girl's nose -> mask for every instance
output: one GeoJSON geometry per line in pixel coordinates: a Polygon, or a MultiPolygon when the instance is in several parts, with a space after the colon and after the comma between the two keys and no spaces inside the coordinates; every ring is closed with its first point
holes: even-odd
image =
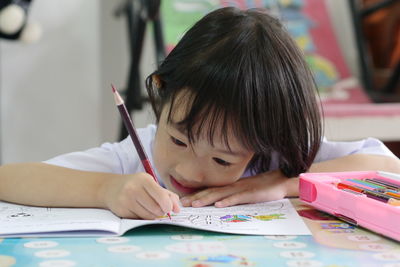
{"type": "Polygon", "coordinates": [[[178,175],[184,179],[189,182],[193,182],[200,183],[203,181],[204,177],[202,170],[201,172],[201,167],[199,162],[198,162],[186,160],[180,162],[176,165],[175,170],[178,175]]]}

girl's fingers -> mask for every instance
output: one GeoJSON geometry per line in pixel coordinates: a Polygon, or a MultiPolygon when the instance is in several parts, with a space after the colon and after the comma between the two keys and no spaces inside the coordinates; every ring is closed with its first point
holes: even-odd
{"type": "MultiPolygon", "coordinates": [[[[179,206],[179,198],[177,195],[163,188],[159,185],[155,183],[151,183],[148,185],[144,186],[144,188],[148,195],[152,198],[155,205],[152,204],[150,208],[156,212],[156,214],[162,213],[162,214],[158,216],[161,216],[177,209],[176,206],[179,206]]],[[[178,208],[178,213],[179,211],[179,207],[178,208]]]]}
{"type": "Polygon", "coordinates": [[[221,208],[226,207],[253,202],[253,195],[251,192],[247,191],[243,191],[229,196],[214,203],[215,207],[221,208]]]}
{"type": "MultiPolygon", "coordinates": [[[[149,194],[145,193],[137,197],[133,201],[133,205],[131,204],[129,208],[125,209],[123,217],[128,218],[134,218],[147,219],[151,220],[166,214],[161,208],[160,206],[149,194]]],[[[173,196],[175,200],[177,206],[172,209],[175,213],[179,212],[178,198],[173,196]]],[[[171,199],[168,200],[171,201],[171,199]]]]}
{"type": "Polygon", "coordinates": [[[235,187],[231,186],[223,186],[225,187],[220,187],[210,188],[197,193],[196,194],[192,196],[186,197],[182,201],[184,205],[195,207],[200,207],[210,205],[226,197],[235,193],[237,189],[235,187]]]}
{"type": "Polygon", "coordinates": [[[279,170],[275,171],[272,171],[267,174],[258,175],[239,180],[232,184],[220,187],[209,188],[186,197],[182,198],[181,201],[184,206],[200,207],[213,204],[217,207],[225,207],[239,204],[261,202],[270,201],[284,198],[287,194],[287,190],[285,184],[288,178],[284,177],[279,170]]]}
{"type": "Polygon", "coordinates": [[[154,214],[153,214],[143,207],[143,205],[136,200],[138,199],[133,199],[133,200],[122,207],[120,207],[116,214],[121,217],[125,218],[134,219],[153,219],[155,218],[154,214]]]}
{"type": "Polygon", "coordinates": [[[181,198],[180,201],[184,207],[191,207],[193,202],[194,201],[199,199],[207,194],[208,193],[204,192],[210,189],[207,189],[196,193],[195,194],[186,196],[181,198]]]}
{"type": "Polygon", "coordinates": [[[180,207],[179,202],[180,204],[179,197],[179,196],[174,193],[170,192],[169,191],[169,195],[173,204],[172,212],[173,211],[175,213],[179,213],[180,211],[180,207]]]}
{"type": "Polygon", "coordinates": [[[181,200],[182,205],[186,207],[190,207],[193,206],[193,202],[197,202],[196,203],[198,206],[197,207],[208,205],[202,203],[207,203],[207,201],[202,200],[202,199],[207,197],[210,193],[211,189],[206,189],[192,195],[183,197],[181,200]]]}
{"type": "Polygon", "coordinates": [[[155,202],[148,194],[146,197],[140,198],[136,198],[136,202],[137,204],[135,208],[135,213],[139,215],[141,217],[139,218],[148,219],[154,219],[158,217],[162,216],[165,214],[161,209],[157,202],[155,202]]]}
{"type": "Polygon", "coordinates": [[[126,179],[117,180],[118,183],[113,184],[113,190],[110,190],[110,195],[106,197],[108,198],[107,206],[118,216],[126,218],[132,218],[153,219],[164,215],[172,211],[179,212],[179,199],[177,195],[163,188],[155,182],[153,177],[146,173],[140,173],[126,179]]]}
{"type": "Polygon", "coordinates": [[[145,205],[156,214],[160,216],[171,211],[172,209],[172,203],[170,198],[167,192],[162,188],[158,185],[154,186],[148,187],[143,188],[146,192],[151,201],[149,199],[149,205],[145,205]]]}
{"type": "Polygon", "coordinates": [[[214,203],[216,207],[226,207],[240,204],[253,203],[263,202],[276,200],[281,199],[285,197],[285,195],[282,191],[276,190],[249,189],[247,190],[243,190],[240,192],[235,193],[214,203]]]}

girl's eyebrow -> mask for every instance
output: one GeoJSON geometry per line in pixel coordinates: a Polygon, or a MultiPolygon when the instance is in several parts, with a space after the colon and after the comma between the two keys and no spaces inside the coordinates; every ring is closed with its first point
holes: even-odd
{"type": "Polygon", "coordinates": [[[231,156],[240,157],[245,157],[246,155],[246,153],[241,151],[235,151],[227,149],[215,149],[216,152],[229,155],[231,156]]]}
{"type": "MultiPolygon", "coordinates": [[[[217,147],[216,149],[214,145],[213,148],[215,148],[215,153],[216,152],[224,154],[231,156],[240,157],[245,157],[246,155],[246,153],[242,151],[235,151],[230,149],[218,148],[217,147]]],[[[187,132],[183,125],[181,125],[171,120],[168,124],[175,129],[180,133],[183,135],[187,135],[187,132]]]]}
{"type": "Polygon", "coordinates": [[[171,120],[168,124],[179,132],[183,135],[186,135],[187,133],[187,132],[184,126],[177,123],[171,120]]]}

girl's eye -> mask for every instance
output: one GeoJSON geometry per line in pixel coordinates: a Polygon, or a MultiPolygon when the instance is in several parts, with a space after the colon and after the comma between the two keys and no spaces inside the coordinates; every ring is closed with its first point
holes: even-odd
{"type": "Polygon", "coordinates": [[[224,166],[229,166],[232,164],[219,158],[213,158],[214,161],[218,164],[224,166]]]}
{"type": "Polygon", "coordinates": [[[171,136],[171,140],[175,145],[185,147],[187,146],[185,143],[171,136]]]}

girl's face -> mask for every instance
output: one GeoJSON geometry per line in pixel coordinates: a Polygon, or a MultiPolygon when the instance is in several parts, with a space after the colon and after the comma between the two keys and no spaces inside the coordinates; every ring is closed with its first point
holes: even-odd
{"type": "Polygon", "coordinates": [[[182,197],[208,187],[222,186],[234,183],[241,177],[254,154],[253,152],[246,149],[240,144],[233,134],[228,132],[229,150],[217,130],[213,145],[210,144],[206,135],[200,137],[190,146],[187,134],[180,129],[176,123],[182,120],[184,116],[184,109],[175,104],[170,123],[167,118],[170,106],[167,104],[162,111],[154,143],[154,159],[157,170],[167,188],[182,197]]]}

